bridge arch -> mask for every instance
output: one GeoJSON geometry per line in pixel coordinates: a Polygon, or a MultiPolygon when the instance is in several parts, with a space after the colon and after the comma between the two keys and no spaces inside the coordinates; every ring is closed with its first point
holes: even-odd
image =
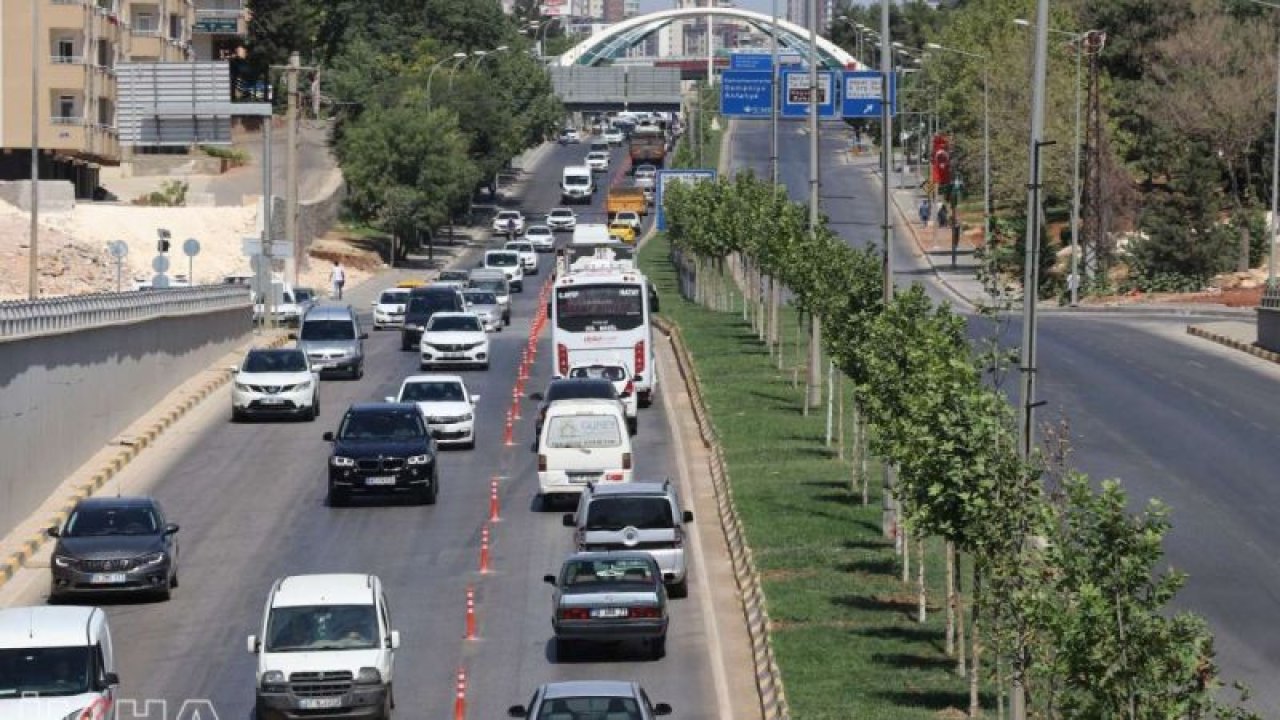
{"type": "MultiPolygon", "coordinates": [[[[672,9],[645,14],[613,25],[583,41],[560,56],[558,64],[562,66],[594,66],[641,42],[650,35],[677,21],[703,18],[710,15],[743,21],[767,35],[773,34],[773,17],[746,9],[726,7],[672,9]]],[[[845,50],[820,35],[817,41],[820,65],[831,67],[866,69],[845,50]]],[[[808,53],[809,34],[807,29],[779,17],[777,38],[780,49],[794,50],[808,53]]]]}

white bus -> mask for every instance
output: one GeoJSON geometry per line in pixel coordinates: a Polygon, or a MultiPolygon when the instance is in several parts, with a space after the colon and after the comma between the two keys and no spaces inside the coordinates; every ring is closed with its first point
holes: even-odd
{"type": "Polygon", "coordinates": [[[648,406],[659,384],[650,321],[652,309],[647,278],[637,271],[623,269],[609,262],[605,267],[587,269],[558,277],[553,287],[550,312],[555,360],[555,376],[564,378],[573,366],[611,361],[625,364],[633,376],[640,406],[648,406]]]}

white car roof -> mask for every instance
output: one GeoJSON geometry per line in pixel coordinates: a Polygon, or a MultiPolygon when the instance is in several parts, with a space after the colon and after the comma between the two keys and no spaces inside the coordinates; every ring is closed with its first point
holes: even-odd
{"type": "Polygon", "coordinates": [[[388,294],[386,293],[407,295],[411,292],[411,288],[393,287],[389,287],[381,291],[381,294],[388,294]]]}
{"type": "Polygon", "coordinates": [[[378,582],[376,576],[364,574],[313,574],[288,576],[278,581],[271,602],[271,607],[293,607],[315,605],[372,605],[374,601],[373,589],[378,582]]]}
{"type": "Polygon", "coordinates": [[[465,387],[465,383],[462,377],[458,375],[442,374],[421,374],[406,377],[402,382],[401,388],[407,385],[434,382],[451,382],[460,384],[465,387]]]}
{"type": "Polygon", "coordinates": [[[521,217],[521,212],[517,210],[502,210],[497,213],[497,217],[521,217]]]}
{"type": "Polygon", "coordinates": [[[87,646],[98,639],[99,624],[105,622],[105,615],[100,608],[81,606],[34,606],[0,609],[0,648],[67,647],[78,647],[87,646]]]}
{"type": "Polygon", "coordinates": [[[431,320],[433,321],[438,318],[470,317],[471,318],[479,319],[478,315],[472,312],[450,311],[432,313],[431,320]]]}
{"type": "Polygon", "coordinates": [[[552,215],[575,215],[574,211],[570,208],[564,207],[558,207],[553,209],[547,214],[552,215]]]}

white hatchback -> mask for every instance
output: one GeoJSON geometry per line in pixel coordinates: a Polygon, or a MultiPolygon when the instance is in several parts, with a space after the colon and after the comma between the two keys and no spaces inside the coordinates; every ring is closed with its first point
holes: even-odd
{"type": "Polygon", "coordinates": [[[490,362],[489,340],[482,322],[474,312],[437,312],[431,316],[422,334],[420,349],[420,365],[422,369],[442,365],[452,365],[479,366],[487,370],[490,362]]]}
{"type": "Polygon", "coordinates": [[[422,413],[432,435],[440,445],[459,444],[469,448],[475,448],[474,423],[475,404],[480,398],[469,393],[464,381],[459,375],[412,375],[403,381],[397,396],[386,398],[387,402],[415,403],[422,413]]]}

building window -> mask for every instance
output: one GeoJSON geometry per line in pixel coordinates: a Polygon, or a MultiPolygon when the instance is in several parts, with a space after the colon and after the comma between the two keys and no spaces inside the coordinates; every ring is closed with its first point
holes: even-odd
{"type": "Polygon", "coordinates": [[[105,127],[115,127],[114,107],[113,103],[108,99],[104,98],[100,98],[98,104],[98,112],[97,125],[105,127]]]}
{"type": "Polygon", "coordinates": [[[67,37],[61,37],[56,39],[55,46],[54,62],[60,64],[69,64],[76,62],[75,53],[75,43],[73,38],[67,37]]]}
{"type": "Polygon", "coordinates": [[[169,37],[173,40],[179,40],[183,39],[183,32],[184,18],[177,15],[169,15],[169,37]]]}
{"type": "Polygon", "coordinates": [[[78,120],[77,113],[77,109],[76,96],[71,94],[58,94],[54,122],[71,122],[78,120]]]}
{"type": "Polygon", "coordinates": [[[159,25],[156,14],[150,10],[135,10],[132,14],[132,31],[139,34],[156,34],[159,30],[159,25]]]}

